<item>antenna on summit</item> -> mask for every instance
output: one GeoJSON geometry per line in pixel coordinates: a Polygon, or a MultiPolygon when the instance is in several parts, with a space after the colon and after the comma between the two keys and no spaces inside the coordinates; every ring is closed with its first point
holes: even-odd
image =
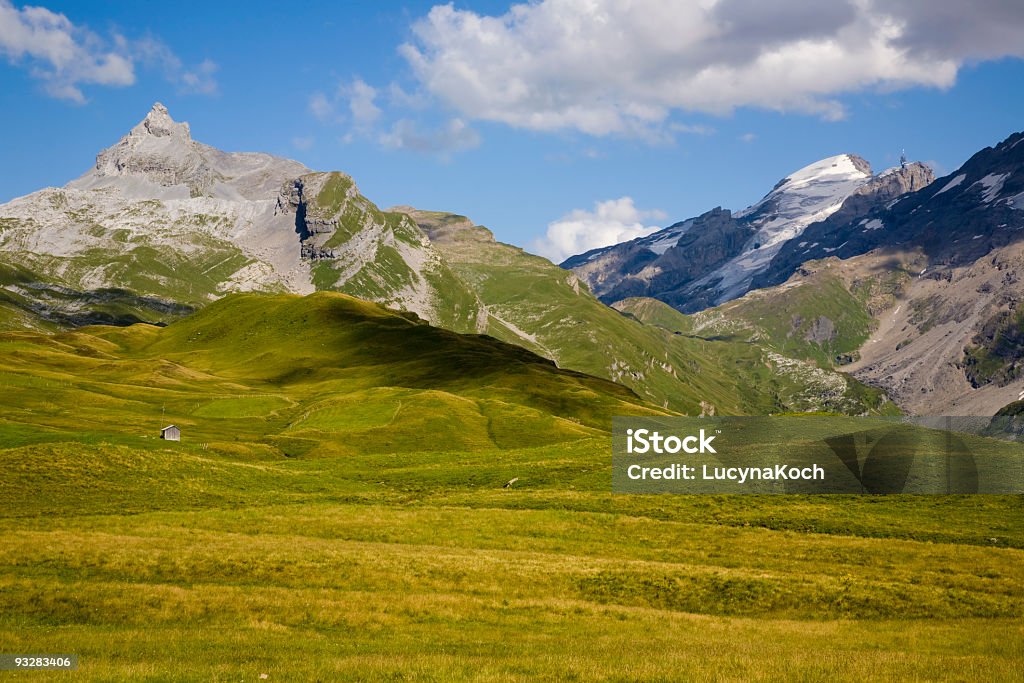
{"type": "Polygon", "coordinates": [[[900,160],[900,164],[901,168],[905,168],[907,163],[907,159],[906,155],[905,150],[904,148],[901,153],[900,160]]]}

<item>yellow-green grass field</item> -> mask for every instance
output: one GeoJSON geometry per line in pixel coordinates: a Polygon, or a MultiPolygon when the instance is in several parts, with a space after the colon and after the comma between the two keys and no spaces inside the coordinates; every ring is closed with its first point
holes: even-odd
{"type": "Polygon", "coordinates": [[[452,335],[336,294],[310,297],[233,297],[166,328],[95,328],[51,337],[21,332],[0,336],[0,653],[75,653],[81,657],[75,672],[0,673],[13,680],[377,681],[1018,680],[1024,664],[1024,505],[1016,496],[628,496],[611,494],[610,415],[658,413],[615,385],[558,369],[489,339],[452,335]],[[160,425],[173,422],[183,427],[181,444],[155,439],[160,425]]]}

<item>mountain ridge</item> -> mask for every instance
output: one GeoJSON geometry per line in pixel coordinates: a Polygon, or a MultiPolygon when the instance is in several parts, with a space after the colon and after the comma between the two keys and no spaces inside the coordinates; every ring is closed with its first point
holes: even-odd
{"type": "Polygon", "coordinates": [[[915,187],[931,182],[931,172],[919,163],[906,164],[874,176],[868,163],[857,155],[845,154],[819,160],[781,179],[763,199],[737,213],[718,207],[697,217],[681,221],[650,235],[569,258],[560,265],[579,274],[606,304],[628,297],[654,296],[685,312],[693,312],[734,299],[755,287],[757,277],[770,268],[776,254],[798,238],[808,226],[841,211],[848,202],[875,203],[890,198],[883,190],[893,184],[915,187]]]}
{"type": "Polygon", "coordinates": [[[383,304],[454,332],[486,334],[545,356],[560,366],[622,383],[653,404],[681,412],[753,413],[812,410],[861,412],[885,409],[884,397],[837,373],[808,370],[786,374],[791,360],[746,344],[689,340],[622,315],[598,301],[576,275],[522,249],[496,241],[490,231],[457,214],[412,209],[382,210],[360,193],[351,175],[313,170],[266,155],[220,152],[193,140],[189,125],[176,122],[159,104],[119,142],[98,154],[95,167],[65,188],[49,188],[0,206],[0,266],[0,326],[53,328],[95,323],[169,322],[233,292],[296,293],[331,290],[383,304]]]}
{"type": "Polygon", "coordinates": [[[1024,322],[1018,313],[1024,290],[1024,148],[1024,133],[1014,133],[998,144],[979,151],[954,172],[922,188],[848,216],[838,214],[808,227],[800,243],[788,243],[765,276],[765,287],[694,317],[701,334],[728,333],[756,337],[771,347],[797,357],[812,358],[823,367],[837,367],[871,385],[884,389],[903,409],[917,414],[990,415],[1024,396],[1024,322]],[[819,342],[807,340],[810,324],[827,318],[828,332],[819,342]]]}

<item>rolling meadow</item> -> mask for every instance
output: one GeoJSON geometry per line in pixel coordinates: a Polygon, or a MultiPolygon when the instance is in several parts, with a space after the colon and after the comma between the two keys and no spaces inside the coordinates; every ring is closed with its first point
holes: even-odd
{"type": "Polygon", "coordinates": [[[310,297],[233,295],[169,326],[94,327],[53,335],[13,331],[0,338],[0,652],[79,654],[78,671],[7,674],[20,680],[288,681],[773,680],[1015,680],[1024,662],[1024,504],[1018,496],[644,496],[611,494],[610,416],[665,414],[616,384],[560,369],[535,355],[486,337],[458,335],[340,294],[310,297]],[[182,429],[181,443],[160,441],[159,429],[172,422],[182,429]]]}

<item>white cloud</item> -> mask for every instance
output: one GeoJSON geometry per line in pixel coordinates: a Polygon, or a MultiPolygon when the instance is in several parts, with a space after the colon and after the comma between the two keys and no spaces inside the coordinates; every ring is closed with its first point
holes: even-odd
{"type": "Polygon", "coordinates": [[[643,224],[649,220],[663,220],[668,216],[660,210],[641,210],[636,208],[631,197],[625,196],[618,199],[596,202],[593,212],[577,208],[560,219],[549,224],[545,236],[534,241],[531,246],[534,251],[558,263],[573,255],[644,236],[657,231],[660,227],[643,224]]]}
{"type": "Polygon", "coordinates": [[[349,87],[344,89],[349,101],[349,108],[354,124],[358,127],[365,127],[375,122],[381,116],[381,109],[375,105],[377,90],[367,84],[361,79],[356,79],[349,87]]]}
{"type": "Polygon", "coordinates": [[[378,139],[383,146],[393,149],[402,149],[431,154],[437,154],[444,157],[454,152],[468,150],[480,145],[480,135],[459,118],[449,120],[445,125],[435,129],[421,130],[414,121],[406,119],[397,120],[387,132],[381,134],[378,139]]]}
{"type": "Polygon", "coordinates": [[[299,150],[305,151],[311,149],[315,142],[315,138],[311,136],[298,136],[292,138],[291,142],[293,147],[299,150]]]}
{"type": "Polygon", "coordinates": [[[136,63],[160,69],[167,80],[178,85],[182,93],[215,94],[218,85],[213,75],[218,65],[207,59],[193,69],[185,69],[181,61],[164,43],[152,37],[131,40],[115,32],[108,41],[83,26],[76,25],[66,16],[43,7],[25,6],[18,10],[9,0],[0,0],[0,55],[6,56],[12,63],[26,66],[33,77],[41,81],[46,92],[54,97],[84,104],[86,100],[81,85],[128,86],[136,83],[136,63]]]}
{"type": "MultiPolygon", "coordinates": [[[[382,92],[358,77],[349,82],[340,82],[331,95],[316,91],[309,99],[309,109],[313,116],[325,123],[342,124],[348,128],[338,139],[341,144],[350,144],[358,139],[369,140],[389,149],[404,150],[436,155],[444,159],[453,153],[478,147],[481,141],[479,133],[460,118],[450,118],[440,126],[424,128],[422,123],[411,119],[386,117],[384,110],[376,103],[382,92]]],[[[415,108],[422,108],[422,98],[408,93],[395,83],[391,83],[384,92],[384,97],[393,107],[416,102],[415,108]]]]}
{"type": "Polygon", "coordinates": [[[324,122],[346,122],[346,117],[338,113],[339,109],[348,109],[347,120],[353,128],[364,133],[380,118],[382,111],[375,103],[379,92],[359,77],[348,83],[339,83],[330,96],[321,91],[312,94],[308,104],[311,115],[324,122]]]}
{"type": "Polygon", "coordinates": [[[750,143],[754,142],[757,138],[756,133],[748,132],[741,135],[738,139],[742,142],[746,143],[750,143]]]}
{"type": "Polygon", "coordinates": [[[334,116],[334,105],[323,92],[314,92],[309,99],[309,109],[314,117],[322,121],[326,121],[330,119],[334,116]]]}
{"type": "Polygon", "coordinates": [[[544,0],[514,5],[502,16],[484,15],[449,4],[436,6],[413,26],[414,40],[400,48],[424,90],[468,119],[495,121],[521,128],[544,131],[574,129],[596,136],[613,134],[655,137],[669,135],[666,124],[677,110],[723,115],[739,107],[753,107],[839,119],[847,115],[837,96],[867,89],[895,89],[916,86],[949,88],[964,61],[1024,55],[1024,3],[1005,0],[981,0],[969,3],[938,3],[928,0],[833,0],[825,3],[802,0],[708,0],[700,3],[669,0],[544,0]]]}
{"type": "Polygon", "coordinates": [[[186,93],[212,95],[218,92],[218,84],[214,76],[218,68],[217,64],[207,58],[193,69],[183,72],[180,77],[182,86],[181,90],[186,93]]]}
{"type": "Polygon", "coordinates": [[[391,104],[402,109],[415,110],[421,110],[426,108],[428,104],[429,98],[420,92],[408,92],[399,84],[395,82],[391,82],[388,87],[388,97],[391,104]]]}
{"type": "Polygon", "coordinates": [[[46,92],[52,96],[81,103],[86,99],[79,86],[83,84],[93,84],[111,86],[126,86],[135,83],[134,67],[130,57],[106,48],[98,36],[83,28],[76,26],[65,16],[41,7],[26,6],[19,10],[6,0],[0,0],[0,52],[13,62],[26,61],[33,76],[43,81],[46,92]]]}
{"type": "Polygon", "coordinates": [[[113,40],[119,51],[148,68],[159,70],[168,82],[176,85],[179,93],[188,94],[214,95],[218,93],[219,87],[215,74],[219,67],[214,61],[207,58],[193,68],[186,68],[181,59],[163,42],[152,36],[145,36],[139,39],[131,40],[116,33],[113,40]]]}

